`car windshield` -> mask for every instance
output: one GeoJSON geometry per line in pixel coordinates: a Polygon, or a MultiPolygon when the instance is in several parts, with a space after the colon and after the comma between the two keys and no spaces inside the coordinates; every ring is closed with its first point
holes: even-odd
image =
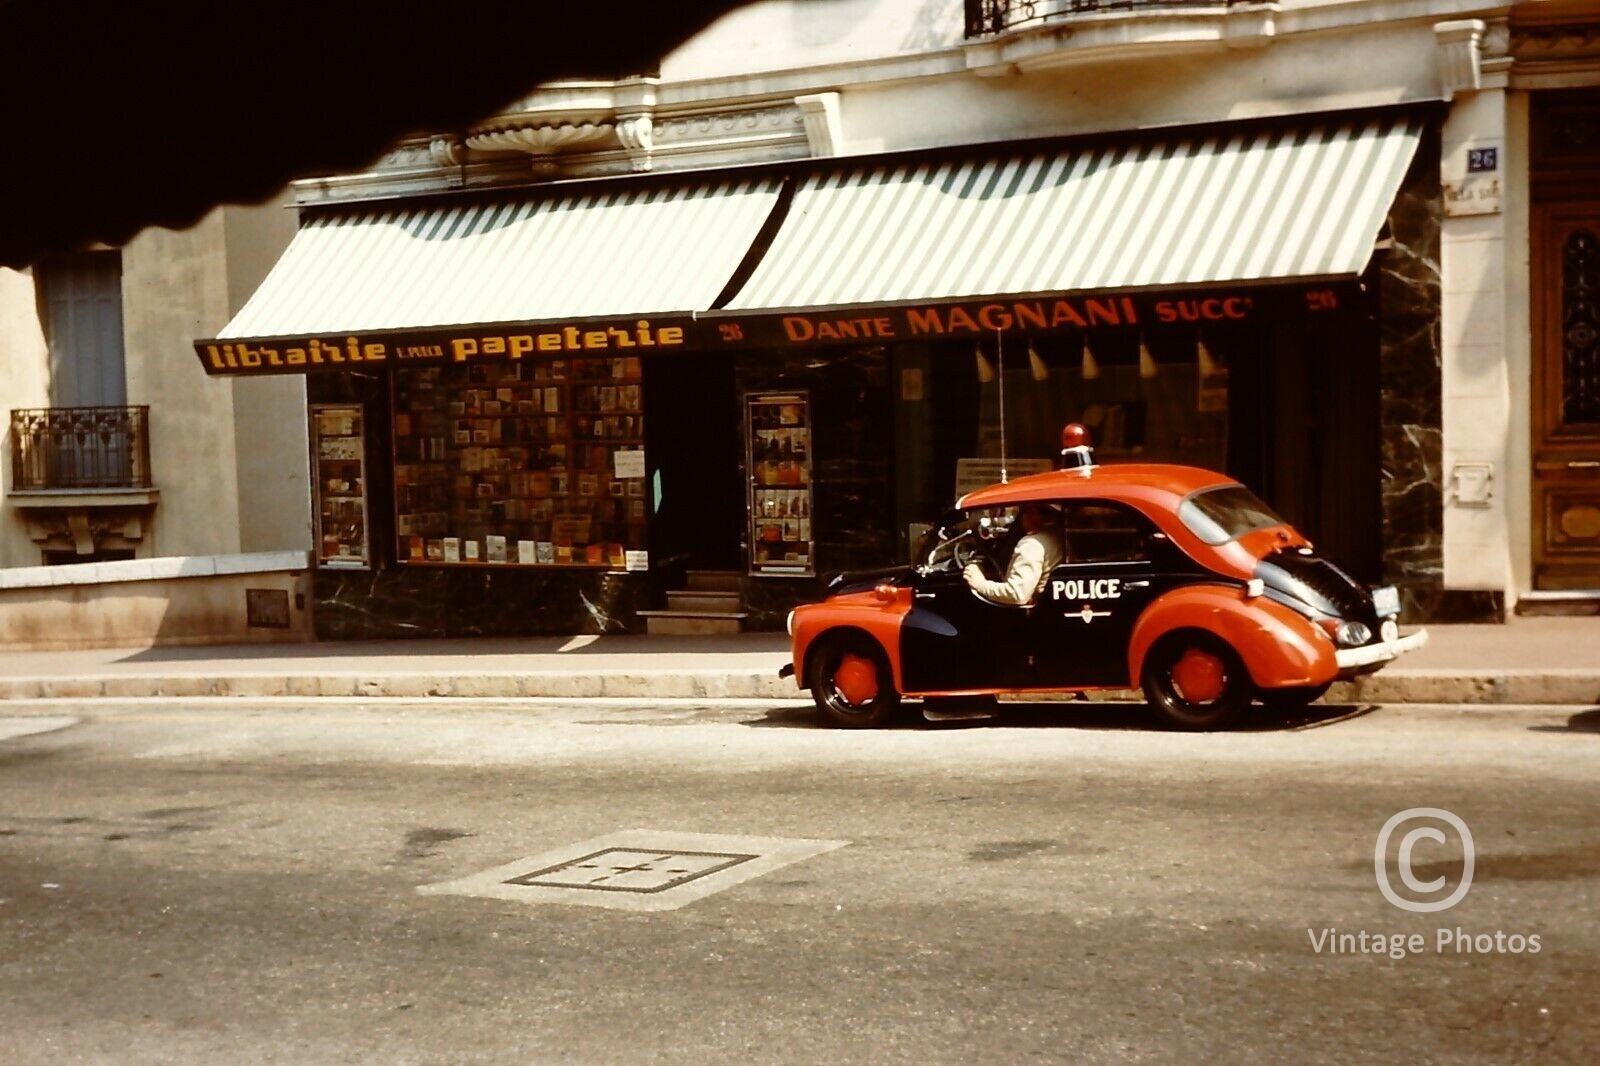
{"type": "Polygon", "coordinates": [[[981,508],[967,513],[957,512],[949,513],[925,535],[915,555],[916,564],[925,572],[959,567],[972,548],[1005,541],[1013,531],[1016,515],[1016,507],[981,508]]]}
{"type": "Polygon", "coordinates": [[[1185,499],[1178,509],[1178,517],[1188,529],[1208,545],[1219,545],[1256,529],[1285,524],[1283,520],[1244,486],[1235,484],[1199,491],[1185,499]]]}

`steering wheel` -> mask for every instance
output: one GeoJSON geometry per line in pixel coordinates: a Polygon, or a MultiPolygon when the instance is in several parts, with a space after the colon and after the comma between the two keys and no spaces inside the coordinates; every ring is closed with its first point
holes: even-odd
{"type": "Polygon", "coordinates": [[[953,547],[952,556],[957,572],[964,571],[969,564],[976,563],[986,579],[994,580],[996,567],[994,560],[973,541],[969,539],[960,541],[953,547]]]}
{"type": "Polygon", "coordinates": [[[975,542],[969,538],[963,538],[955,543],[952,548],[952,558],[957,571],[963,570],[971,563],[976,561],[981,563],[982,557],[975,542]]]}

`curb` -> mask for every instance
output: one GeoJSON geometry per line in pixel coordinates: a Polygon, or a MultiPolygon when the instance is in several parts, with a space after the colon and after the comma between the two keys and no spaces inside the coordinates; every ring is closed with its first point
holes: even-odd
{"type": "MultiPolygon", "coordinates": [[[[802,699],[808,696],[791,681],[766,672],[689,673],[644,671],[628,673],[549,672],[484,674],[276,675],[87,676],[66,678],[0,678],[0,700],[220,697],[471,698],[802,699]]],[[[1332,686],[1324,703],[1515,705],[1600,705],[1600,670],[1530,671],[1495,671],[1469,674],[1439,670],[1382,673],[1332,686]]]]}
{"type": "Polygon", "coordinates": [[[803,698],[805,694],[774,671],[770,674],[721,674],[643,673],[621,674],[567,673],[511,674],[412,674],[369,676],[334,675],[282,676],[242,675],[222,677],[196,675],[155,677],[117,675],[94,677],[0,679],[0,700],[151,698],[155,697],[272,698],[284,697],[449,698],[491,698],[788,699],[803,698]]]}
{"type": "Polygon", "coordinates": [[[1600,705],[1600,672],[1585,670],[1516,671],[1493,671],[1467,674],[1455,671],[1413,671],[1378,674],[1333,686],[1326,699],[1333,702],[1398,703],[1570,705],[1581,704],[1600,705]]]}

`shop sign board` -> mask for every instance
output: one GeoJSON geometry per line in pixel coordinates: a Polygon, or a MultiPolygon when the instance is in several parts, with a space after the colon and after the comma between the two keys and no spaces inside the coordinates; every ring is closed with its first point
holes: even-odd
{"type": "Polygon", "coordinates": [[[955,495],[958,499],[966,494],[988,486],[1028,475],[1047,472],[1055,467],[1050,459],[1013,458],[1003,461],[997,458],[958,458],[956,466],[955,495]]]}
{"type": "Polygon", "coordinates": [[[812,347],[842,343],[872,343],[940,340],[1008,333],[1032,333],[1128,326],[1199,326],[1249,322],[1269,313],[1275,315],[1331,312],[1355,301],[1355,284],[1338,282],[1308,286],[1128,294],[1025,296],[889,305],[869,308],[725,313],[717,312],[699,319],[697,325],[715,327],[714,341],[706,347],[812,347]]]}
{"type": "Polygon", "coordinates": [[[645,356],[686,350],[823,347],[827,345],[942,340],[1006,333],[1030,333],[1128,327],[1195,327],[1249,322],[1261,317],[1328,313],[1355,303],[1359,289],[1352,281],[1313,284],[1115,294],[1022,295],[817,310],[739,311],[529,323],[481,324],[426,330],[374,331],[339,335],[195,341],[195,349],[207,374],[232,376],[532,360],[594,356],[645,356]]]}
{"type": "Polygon", "coordinates": [[[196,351],[206,372],[213,375],[253,375],[331,370],[377,369],[389,366],[419,366],[476,362],[517,362],[525,359],[638,355],[687,348],[694,338],[696,323],[690,315],[649,318],[587,319],[564,322],[458,326],[445,329],[371,332],[340,335],[228,340],[212,339],[195,341],[196,351]]]}

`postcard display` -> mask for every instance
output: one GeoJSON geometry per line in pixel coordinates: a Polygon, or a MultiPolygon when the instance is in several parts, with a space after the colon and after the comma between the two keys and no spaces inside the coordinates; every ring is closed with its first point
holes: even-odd
{"type": "Polygon", "coordinates": [[[814,544],[812,530],[811,442],[808,393],[803,391],[746,393],[747,468],[750,486],[750,572],[754,575],[814,575],[814,544]]]}
{"type": "Polygon", "coordinates": [[[363,421],[361,407],[348,405],[310,405],[313,446],[317,526],[318,564],[329,567],[367,568],[370,561],[367,546],[367,506],[365,488],[363,421]]]}
{"type": "Polygon", "coordinates": [[[597,567],[616,570],[647,569],[644,440],[640,366],[638,358],[605,358],[421,368],[394,374],[393,402],[397,560],[405,565],[597,567]]]}

